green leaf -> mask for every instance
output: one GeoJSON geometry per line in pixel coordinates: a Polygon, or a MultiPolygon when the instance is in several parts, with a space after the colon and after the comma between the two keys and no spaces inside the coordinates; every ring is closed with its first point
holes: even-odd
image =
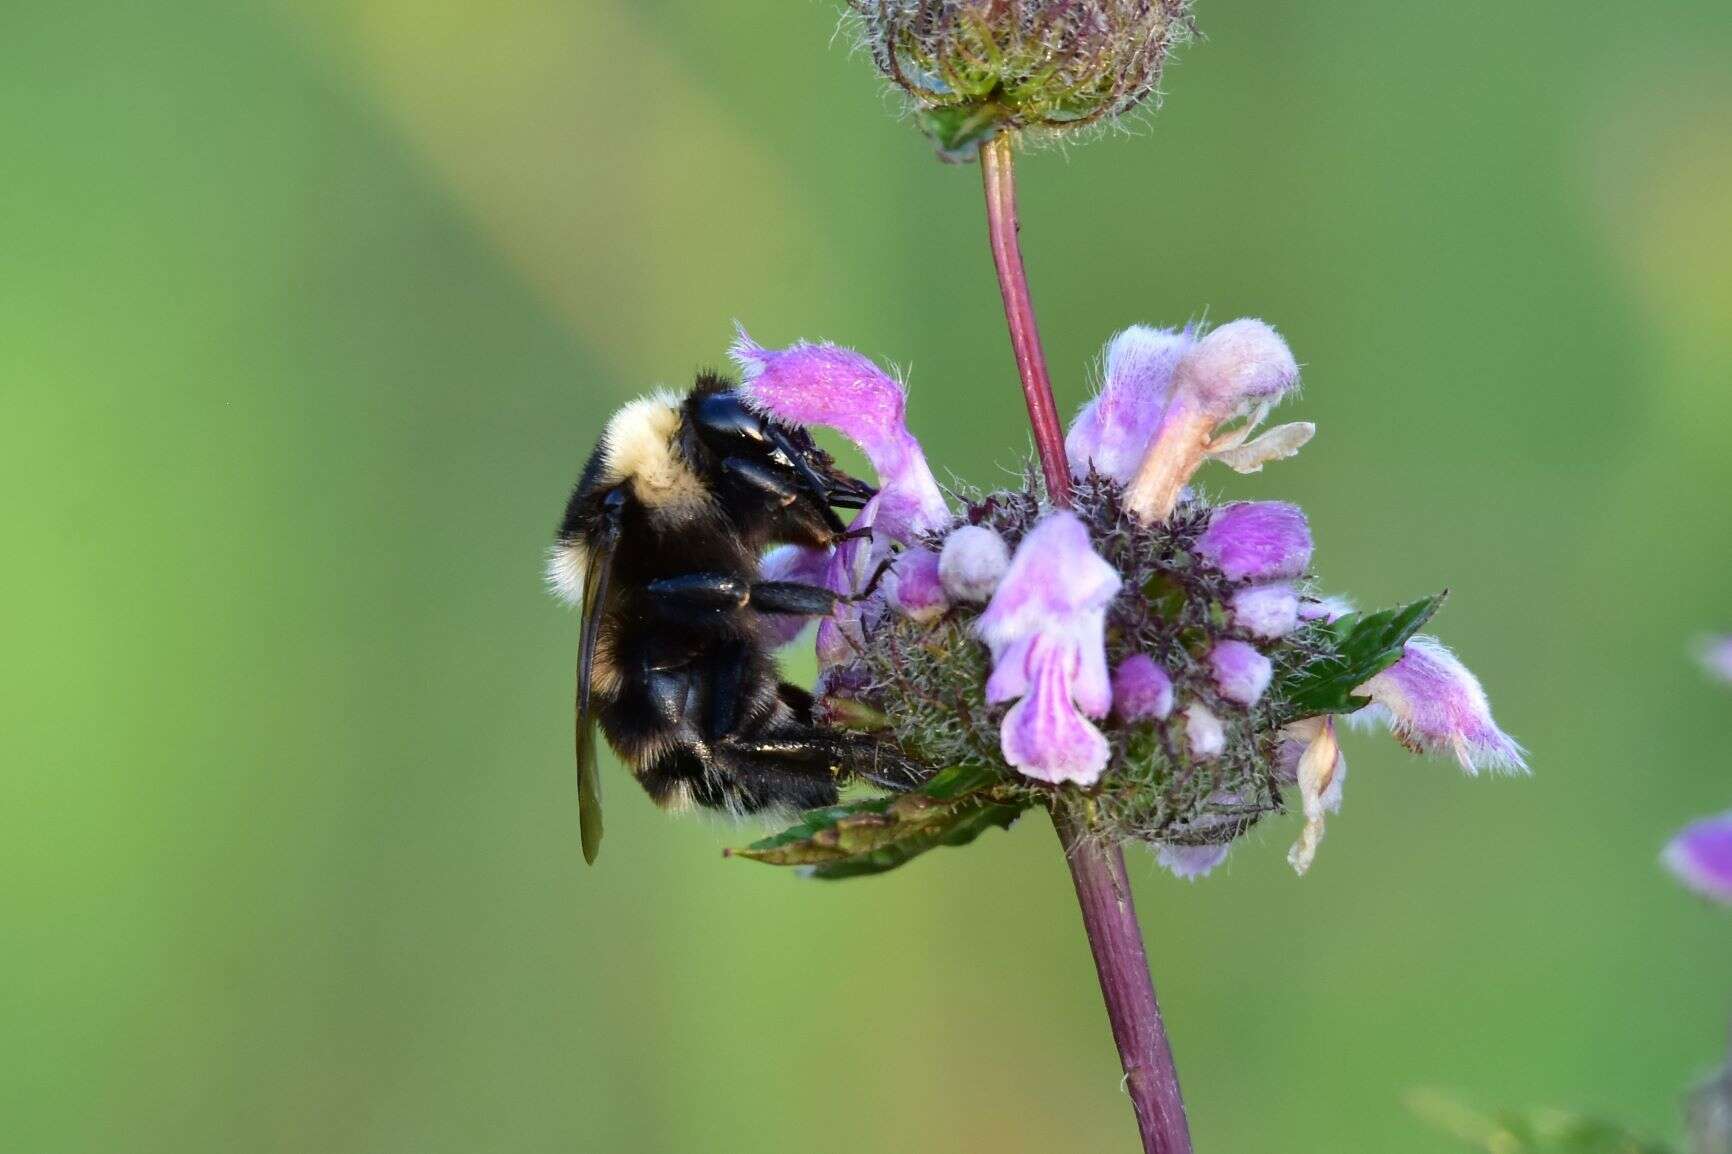
{"type": "Polygon", "coordinates": [[[1282,720],[1288,722],[1322,714],[1352,713],[1370,703],[1353,691],[1401,658],[1405,643],[1435,614],[1447,595],[1446,591],[1404,606],[1368,615],[1349,614],[1324,627],[1323,645],[1332,652],[1300,668],[1281,686],[1280,697],[1287,705],[1282,720]]]}
{"type": "Polygon", "coordinates": [[[994,138],[1003,128],[1003,110],[991,103],[965,103],[923,110],[916,115],[919,125],[934,143],[941,159],[951,163],[961,163],[974,159],[980,146],[994,138]]]}
{"type": "Polygon", "coordinates": [[[1007,828],[1029,803],[1004,787],[994,769],[983,766],[960,766],[945,770],[915,791],[809,811],[792,827],[731,853],[770,864],[810,867],[813,876],[834,879],[886,872],[938,846],[968,844],[988,828],[1007,828]]]}

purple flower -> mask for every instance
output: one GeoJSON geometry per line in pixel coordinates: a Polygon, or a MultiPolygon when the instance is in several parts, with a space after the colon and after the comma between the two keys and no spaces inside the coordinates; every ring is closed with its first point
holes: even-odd
{"type": "Polygon", "coordinates": [[[742,371],[742,392],[754,406],[788,423],[832,427],[854,442],[868,457],[881,480],[874,527],[897,542],[911,543],[917,534],[939,531],[951,522],[950,512],[920,447],[905,425],[906,394],[902,386],[863,355],[835,345],[799,343],[779,351],[759,347],[742,328],[729,352],[742,371]]]}
{"type": "Polygon", "coordinates": [[[944,541],[939,562],[939,574],[945,590],[954,601],[985,602],[990,599],[1009,566],[1009,551],[1002,538],[994,531],[983,526],[965,525],[950,533],[944,541]]]}
{"type": "Polygon", "coordinates": [[[1228,640],[1217,643],[1210,653],[1209,660],[1216,685],[1223,697],[1246,707],[1256,704],[1270,684],[1273,671],[1271,661],[1253,646],[1243,641],[1228,640]]]}
{"type": "Polygon", "coordinates": [[[1298,366],[1284,340],[1265,322],[1245,317],[1217,328],[1185,348],[1175,367],[1159,421],[1127,487],[1126,505],[1147,520],[1161,520],[1171,513],[1187,483],[1206,458],[1214,456],[1241,472],[1256,472],[1267,461],[1293,455],[1315,431],[1309,424],[1282,425],[1251,441],[1250,436],[1270,408],[1298,383],[1298,366]],[[1217,438],[1217,427],[1244,416],[1245,425],[1217,438]]]}
{"type": "Polygon", "coordinates": [[[1248,502],[1218,507],[1197,543],[1198,551],[1233,581],[1273,581],[1299,577],[1310,563],[1313,545],[1305,514],[1296,505],[1280,502],[1248,502]]]}
{"type": "Polygon", "coordinates": [[[1294,588],[1286,583],[1246,587],[1233,595],[1230,606],[1233,621],[1238,627],[1266,640],[1279,639],[1296,628],[1300,617],[1300,600],[1294,588]]]}
{"type": "Polygon", "coordinates": [[[1662,855],[1662,862],[1691,890],[1721,903],[1732,904],[1732,812],[1696,822],[1686,827],[1668,844],[1662,855]]]}
{"type": "Polygon", "coordinates": [[[1226,749],[1226,736],[1224,727],[1220,719],[1201,702],[1191,702],[1184,710],[1187,740],[1192,755],[1198,759],[1207,760],[1219,757],[1226,749]]]}
{"type": "Polygon", "coordinates": [[[1699,648],[1699,657],[1704,667],[1710,675],[1724,682],[1732,683],[1732,634],[1723,634],[1704,639],[1699,648]]]}
{"type": "Polygon", "coordinates": [[[1226,861],[1230,851],[1230,845],[1184,845],[1160,844],[1154,849],[1157,863],[1179,878],[1193,881],[1208,874],[1226,861]]]}
{"type": "Polygon", "coordinates": [[[1150,719],[1163,719],[1171,713],[1174,701],[1174,688],[1170,676],[1147,654],[1133,654],[1120,664],[1113,677],[1113,710],[1122,720],[1131,724],[1150,719]]]}
{"type": "Polygon", "coordinates": [[[1048,515],[1025,537],[976,627],[992,654],[994,665],[985,693],[993,704],[1019,698],[1001,723],[1001,747],[1007,763],[1026,775],[1044,781],[1092,784],[1106,767],[1109,751],[1104,736],[1084,718],[1105,716],[1113,702],[1104,649],[1105,609],[1122,586],[1118,573],[1093,551],[1085,525],[1073,514],[1063,509],[1048,515]]]}
{"type": "Polygon", "coordinates": [[[905,550],[897,555],[883,583],[886,598],[891,606],[916,621],[929,621],[943,615],[950,607],[940,576],[940,557],[935,551],[917,547],[905,550]]]}
{"type": "Polygon", "coordinates": [[[1092,470],[1125,486],[1134,477],[1166,408],[1173,376],[1182,356],[1195,342],[1190,328],[1180,332],[1136,325],[1112,338],[1104,353],[1105,370],[1101,391],[1080,411],[1071,426],[1065,443],[1071,469],[1080,477],[1092,470]]]}
{"type": "Polygon", "coordinates": [[[1453,752],[1465,771],[1475,775],[1481,768],[1525,770],[1524,750],[1494,723],[1488,700],[1478,680],[1439,640],[1421,634],[1407,642],[1402,659],[1358,688],[1357,693],[1372,698],[1374,705],[1354,716],[1386,721],[1394,735],[1416,753],[1453,752]]]}

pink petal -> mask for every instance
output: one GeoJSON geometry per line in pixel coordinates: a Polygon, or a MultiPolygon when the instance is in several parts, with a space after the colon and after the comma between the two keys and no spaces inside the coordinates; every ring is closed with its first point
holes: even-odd
{"type": "Polygon", "coordinates": [[[1478,680],[1440,641],[1422,634],[1408,641],[1402,659],[1358,688],[1358,694],[1372,698],[1375,711],[1364,711],[1387,722],[1395,735],[1416,752],[1453,753],[1467,773],[1477,773],[1480,768],[1526,770],[1522,748],[1495,725],[1486,695],[1478,680]]]}
{"type": "Polygon", "coordinates": [[[1116,570],[1094,552],[1086,527],[1074,513],[1061,509],[1044,517],[1020,544],[994,596],[976,626],[980,634],[995,651],[1012,640],[1052,628],[1067,629],[1076,613],[1106,607],[1123,584],[1116,570]]]}
{"type": "Polygon", "coordinates": [[[1253,406],[1274,403],[1298,382],[1299,368],[1285,341],[1268,323],[1252,318],[1241,318],[1212,330],[1184,355],[1177,368],[1175,391],[1184,393],[1218,420],[1225,420],[1253,406]]]}
{"type": "Polygon", "coordinates": [[[906,395],[903,387],[866,357],[837,345],[799,343],[782,350],[767,350],[754,343],[742,327],[730,352],[743,374],[741,390],[752,404],[786,423],[832,427],[858,445],[871,461],[881,483],[878,529],[905,544],[919,534],[938,531],[950,523],[950,512],[918,443],[905,426],[906,395]]]}
{"type": "Polygon", "coordinates": [[[1194,342],[1190,333],[1135,325],[1114,337],[1105,351],[1105,377],[1101,391],[1079,413],[1067,434],[1066,449],[1071,468],[1080,477],[1091,469],[1124,485],[1134,476],[1165,410],[1175,368],[1194,342]]]}
{"type": "Polygon", "coordinates": [[[1070,782],[1087,786],[1097,781],[1107,765],[1109,750],[1105,737],[1076,710],[1070,694],[1075,655],[1061,646],[1045,646],[1036,663],[1031,691],[1013,706],[1001,724],[1001,748],[1007,763],[1026,776],[1051,783],[1070,782]]]}

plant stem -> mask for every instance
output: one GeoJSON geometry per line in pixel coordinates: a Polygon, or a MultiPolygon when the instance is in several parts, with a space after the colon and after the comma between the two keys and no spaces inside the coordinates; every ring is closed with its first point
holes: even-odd
{"type": "MultiPolygon", "coordinates": [[[[1146,1154],[1191,1154],[1191,1143],[1175,1066],[1147,962],[1121,849],[1090,837],[1086,821],[1071,811],[1055,807],[1052,816],[1070,868],[1112,1030],[1125,1072],[1124,1086],[1132,1102],[1146,1154]]],[[[980,148],[990,241],[1016,361],[1050,500],[1059,507],[1070,504],[1070,480],[1063,435],[1044,358],[1019,245],[1012,145],[1009,135],[1001,134],[980,148]]]]}
{"type": "Polygon", "coordinates": [[[1135,1112],[1145,1154],[1190,1154],[1192,1147],[1177,1073],[1146,957],[1121,848],[1091,838],[1085,821],[1075,814],[1055,809],[1052,816],[1070,867],[1110,1023],[1125,1073],[1124,1087],[1135,1112]]]}
{"type": "Polygon", "coordinates": [[[1049,497],[1056,506],[1069,506],[1071,481],[1064,446],[1064,433],[1052,392],[1019,245],[1012,142],[1009,134],[1001,133],[981,147],[980,152],[990,242],[1013,350],[1049,497]]]}

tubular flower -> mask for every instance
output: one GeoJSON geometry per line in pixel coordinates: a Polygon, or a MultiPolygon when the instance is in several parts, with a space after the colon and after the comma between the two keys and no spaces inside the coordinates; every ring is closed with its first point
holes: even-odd
{"type": "Polygon", "coordinates": [[[951,514],[920,447],[906,427],[906,394],[904,388],[866,357],[835,345],[799,343],[777,352],[759,347],[742,328],[729,353],[742,370],[742,389],[749,401],[767,414],[792,424],[825,426],[835,429],[857,445],[870,461],[881,482],[873,528],[897,542],[909,543],[918,534],[937,531],[950,525],[951,514]]]}
{"type": "Polygon", "coordinates": [[[1114,337],[1105,350],[1102,390],[1078,412],[1067,434],[1066,449],[1071,470],[1082,477],[1092,470],[1123,485],[1130,483],[1160,422],[1168,402],[1172,379],[1181,357],[1196,342],[1191,329],[1176,331],[1135,325],[1114,337]]]}
{"type": "Polygon", "coordinates": [[[1374,702],[1365,719],[1385,721],[1398,740],[1416,753],[1453,753],[1466,773],[1477,774],[1481,768],[1518,771],[1527,769],[1522,748],[1494,724],[1488,700],[1478,680],[1441,642],[1421,634],[1407,642],[1404,654],[1395,664],[1360,686],[1357,692],[1374,702]]]}
{"type": "Polygon", "coordinates": [[[994,669],[986,687],[986,701],[997,703],[1019,698],[1001,723],[1002,748],[1007,764],[1024,774],[1042,781],[1093,784],[1106,767],[1109,751],[1105,737],[1084,717],[1104,717],[1113,703],[1104,647],[1105,609],[1122,586],[1119,574],[1093,551],[1086,526],[1072,513],[1057,510],[1036,525],[1017,550],[1004,577],[976,628],[993,655],[994,669]]]}
{"type": "MultiPolygon", "coordinates": [[[[741,390],[751,404],[777,419],[796,425],[821,425],[836,429],[864,452],[879,477],[879,491],[856,516],[853,528],[872,528],[870,537],[846,541],[831,550],[800,550],[804,557],[774,557],[785,570],[823,574],[815,583],[838,593],[851,594],[868,584],[874,569],[890,555],[892,543],[913,544],[919,536],[949,526],[951,513],[918,443],[906,427],[906,393],[902,386],[863,355],[831,344],[798,343],[780,351],[762,348],[741,328],[729,353],[742,370],[741,390]]],[[[875,604],[842,606],[819,624],[817,644],[820,664],[824,669],[847,660],[858,645],[862,619],[882,612],[882,598],[875,604]]],[[[794,626],[780,623],[770,626],[774,635],[784,635],[794,626]]]]}
{"type": "Polygon", "coordinates": [[[1667,846],[1662,857],[1664,864],[1691,890],[1721,903],[1732,904],[1732,812],[1698,821],[1685,828],[1667,846]]]}
{"type": "MultiPolygon", "coordinates": [[[[1020,488],[965,494],[954,518],[905,426],[902,388],[862,357],[824,345],[768,353],[743,339],[737,349],[756,403],[787,420],[834,426],[862,446],[884,478],[881,494],[856,519],[875,530],[819,558],[767,557],[777,572],[814,573],[830,589],[859,589],[886,557],[892,562],[878,596],[823,620],[816,637],[822,674],[814,715],[881,733],[933,776],[934,793],[909,813],[955,806],[951,769],[986,775],[975,815],[1013,813],[1021,806],[1076,807],[1098,838],[1142,842],[1175,875],[1194,879],[1219,866],[1241,835],[1291,806],[1303,819],[1289,862],[1303,874],[1317,855],[1327,815],[1339,809],[1346,770],[1336,718],[1364,713],[1383,718],[1410,749],[1453,752],[1467,769],[1522,766],[1522,749],[1496,726],[1480,684],[1434,639],[1415,635],[1441,604],[1441,595],[1370,615],[1314,592],[1312,531],[1300,507],[1275,500],[1215,504],[1185,485],[1200,462],[1215,458],[1243,470],[1287,454],[1302,440],[1280,430],[1250,435],[1265,409],[1293,390],[1298,367],[1282,339],[1260,321],[1238,321],[1207,333],[1139,326],[1120,332],[1106,347],[1100,393],[1079,412],[1065,443],[1075,475],[1070,508],[1054,508],[1036,477],[1020,488]],[[1164,510],[1139,504],[1139,486],[1155,473],[1178,485],[1164,510]]],[[[876,840],[891,811],[864,814],[876,840]]]]}
{"type": "Polygon", "coordinates": [[[1162,416],[1134,476],[1127,483],[1127,503],[1151,521],[1170,516],[1190,479],[1205,460],[1214,456],[1239,472],[1256,473],[1269,461],[1292,456],[1311,438],[1315,427],[1301,422],[1272,429],[1253,440],[1250,436],[1270,409],[1298,384],[1299,368],[1284,340],[1267,323],[1244,317],[1213,330],[1189,347],[1178,361],[1162,416]],[[1225,434],[1216,434],[1220,426],[1244,417],[1243,425],[1225,434]]]}

